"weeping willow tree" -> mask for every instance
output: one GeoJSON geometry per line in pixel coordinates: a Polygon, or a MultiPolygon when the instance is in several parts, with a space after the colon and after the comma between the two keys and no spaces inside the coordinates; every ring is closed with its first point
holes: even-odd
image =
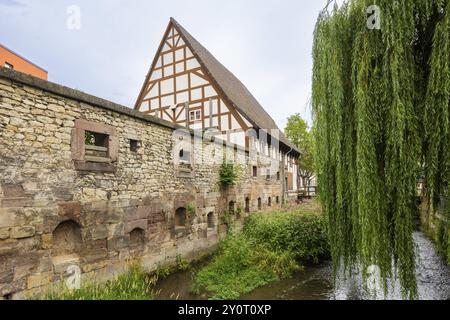
{"type": "Polygon", "coordinates": [[[429,198],[436,202],[443,195],[448,196],[450,155],[449,151],[450,43],[450,0],[350,0],[338,8],[322,11],[316,24],[313,53],[313,88],[312,99],[314,118],[314,134],[316,141],[316,162],[320,199],[328,218],[329,232],[335,272],[341,268],[349,272],[357,266],[364,270],[373,265],[378,265],[386,293],[388,289],[388,279],[399,278],[404,297],[417,298],[417,287],[415,273],[415,253],[412,235],[416,203],[416,184],[419,177],[424,174],[429,198]],[[367,7],[374,4],[380,8],[381,29],[368,29],[367,7]]]}

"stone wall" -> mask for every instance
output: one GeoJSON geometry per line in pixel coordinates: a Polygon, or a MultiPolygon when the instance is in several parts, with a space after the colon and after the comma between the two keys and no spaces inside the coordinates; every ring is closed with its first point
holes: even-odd
{"type": "MultiPolygon", "coordinates": [[[[260,161],[241,150],[224,149],[242,163],[242,174],[236,187],[222,188],[219,184],[219,164],[212,156],[223,153],[222,144],[217,142],[194,143],[191,166],[175,159],[180,138],[175,133],[179,128],[169,123],[98,98],[64,87],[0,68],[0,298],[22,298],[41,290],[65,277],[69,264],[81,268],[81,281],[101,281],[125,270],[130,260],[138,261],[146,270],[153,270],[160,265],[174,263],[178,257],[192,259],[214,247],[227,230],[221,216],[230,209],[230,201],[239,213],[233,216],[239,225],[250,212],[268,209],[270,196],[272,207],[277,207],[283,200],[282,185],[283,177],[260,175],[253,177],[253,166],[261,166],[260,161]],[[84,132],[91,129],[95,132],[104,133],[108,139],[108,161],[96,163],[88,161],[88,151],[84,149],[84,132]],[[137,150],[131,146],[133,140],[139,142],[137,150]],[[180,219],[186,219],[185,223],[180,226],[180,219]]],[[[189,132],[185,142],[191,138],[193,133],[189,132]]]]}
{"type": "MultiPolygon", "coordinates": [[[[434,210],[432,203],[424,196],[419,208],[419,212],[420,224],[422,230],[430,237],[435,241],[438,242],[438,238],[440,230],[439,229],[443,227],[448,228],[448,223],[447,212],[449,212],[448,205],[448,200],[446,200],[442,197],[437,208],[434,210]]],[[[447,230],[447,234],[450,234],[450,230],[447,230]]]]}

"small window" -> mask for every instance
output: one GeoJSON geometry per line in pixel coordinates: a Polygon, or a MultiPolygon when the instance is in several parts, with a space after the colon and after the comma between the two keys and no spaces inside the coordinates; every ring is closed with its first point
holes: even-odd
{"type": "Polygon", "coordinates": [[[185,163],[189,163],[191,162],[190,159],[191,155],[190,157],[190,152],[183,149],[181,149],[179,153],[179,157],[180,161],[185,163]]]}
{"type": "Polygon", "coordinates": [[[270,169],[267,169],[266,172],[266,179],[269,180],[271,179],[270,169]]]}
{"type": "Polygon", "coordinates": [[[210,229],[214,229],[215,227],[214,213],[212,212],[210,212],[207,217],[207,222],[209,230],[210,229]]]}
{"type": "Polygon", "coordinates": [[[248,213],[250,212],[250,199],[247,197],[245,200],[245,212],[248,213]]]}
{"type": "Polygon", "coordinates": [[[253,166],[253,177],[257,177],[258,172],[257,167],[258,166],[253,166]]]}
{"type": "Polygon", "coordinates": [[[138,151],[141,147],[141,141],[132,139],[130,139],[130,150],[133,152],[138,152],[138,151]]]}
{"type": "Polygon", "coordinates": [[[262,199],[260,198],[258,198],[258,210],[261,211],[262,209],[262,199]]]}
{"type": "Polygon", "coordinates": [[[101,123],[88,121],[83,119],[75,119],[75,127],[72,131],[71,146],[71,154],[74,161],[75,169],[79,171],[98,172],[104,172],[115,173],[117,168],[114,164],[118,161],[119,143],[117,135],[117,131],[115,127],[101,123]]]}
{"type": "Polygon", "coordinates": [[[109,155],[109,137],[107,134],[103,134],[89,131],[85,131],[85,157],[86,161],[91,162],[110,162],[109,155]]]}
{"type": "Polygon", "coordinates": [[[7,62],[5,62],[4,66],[5,68],[13,70],[14,68],[15,67],[11,64],[7,62]]]}
{"type": "Polygon", "coordinates": [[[202,119],[202,114],[201,110],[192,110],[194,111],[190,111],[190,119],[191,123],[193,121],[201,121],[202,119]]]}
{"type": "Polygon", "coordinates": [[[276,196],[276,204],[279,204],[280,203],[280,199],[279,196],[276,196]]]}
{"type": "Polygon", "coordinates": [[[268,206],[271,207],[272,205],[272,200],[270,196],[268,199],[268,206]]]}
{"type": "Polygon", "coordinates": [[[277,173],[277,181],[279,181],[281,177],[280,174],[279,170],[277,173]]]}

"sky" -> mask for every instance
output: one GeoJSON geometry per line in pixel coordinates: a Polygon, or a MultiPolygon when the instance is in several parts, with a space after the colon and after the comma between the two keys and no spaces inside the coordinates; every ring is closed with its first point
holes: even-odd
{"type": "Polygon", "coordinates": [[[182,25],[222,63],[242,81],[282,129],[286,126],[288,116],[298,113],[311,125],[312,120],[310,107],[313,33],[317,16],[326,4],[325,0],[180,0],[166,0],[162,1],[144,0],[0,0],[0,43],[32,61],[49,72],[49,80],[132,108],[136,100],[170,18],[173,17],[182,25]]]}

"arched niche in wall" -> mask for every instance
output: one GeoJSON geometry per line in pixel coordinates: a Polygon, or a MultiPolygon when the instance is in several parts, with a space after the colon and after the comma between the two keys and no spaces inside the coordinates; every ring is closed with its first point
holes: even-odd
{"type": "Polygon", "coordinates": [[[250,213],[250,199],[248,196],[245,200],[245,211],[246,213],[250,213]]]}
{"type": "Polygon", "coordinates": [[[231,213],[231,214],[235,212],[235,203],[234,201],[230,201],[229,204],[229,213],[231,213]]]}
{"type": "Polygon", "coordinates": [[[51,250],[52,256],[64,256],[68,255],[77,254],[81,251],[82,247],[82,238],[81,229],[80,225],[76,222],[72,220],[67,220],[60,223],[54,230],[52,234],[52,248],[51,250]]]}
{"type": "Polygon", "coordinates": [[[207,221],[208,229],[214,229],[215,227],[215,219],[214,214],[215,213],[212,212],[208,213],[207,217],[207,221]]]}
{"type": "Polygon", "coordinates": [[[184,228],[186,227],[187,219],[187,212],[186,208],[182,207],[181,207],[176,210],[174,220],[175,224],[175,228],[178,229],[184,228]]]}
{"type": "Polygon", "coordinates": [[[145,236],[145,232],[143,229],[139,228],[134,228],[130,233],[130,242],[129,242],[131,250],[136,251],[136,250],[140,251],[144,249],[146,241],[145,236]]]}

